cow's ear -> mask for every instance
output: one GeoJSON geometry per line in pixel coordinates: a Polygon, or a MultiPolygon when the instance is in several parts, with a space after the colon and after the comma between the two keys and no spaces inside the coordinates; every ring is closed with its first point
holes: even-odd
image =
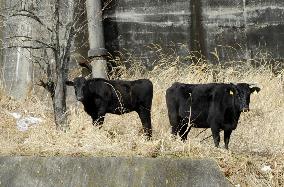
{"type": "Polygon", "coordinates": [[[251,87],[250,90],[251,93],[258,93],[261,89],[258,87],[251,87]]]}
{"type": "Polygon", "coordinates": [[[66,83],[65,81],[66,85],[70,86],[74,86],[74,82],[72,81],[66,81],[66,83]]]}

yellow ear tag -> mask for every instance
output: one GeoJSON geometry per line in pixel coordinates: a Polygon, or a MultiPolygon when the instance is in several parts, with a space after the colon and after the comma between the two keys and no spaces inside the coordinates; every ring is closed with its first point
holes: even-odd
{"type": "Polygon", "coordinates": [[[233,91],[230,90],[229,94],[232,95],[234,95],[233,91]]]}

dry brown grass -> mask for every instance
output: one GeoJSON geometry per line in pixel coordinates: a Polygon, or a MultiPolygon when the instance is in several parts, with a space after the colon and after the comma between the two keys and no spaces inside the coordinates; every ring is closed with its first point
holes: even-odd
{"type": "Polygon", "coordinates": [[[232,66],[226,68],[214,67],[201,63],[197,65],[181,65],[178,58],[170,56],[163,56],[159,66],[146,73],[141,65],[127,71],[123,67],[119,74],[125,79],[149,78],[154,83],[154,94],[152,112],[153,134],[153,140],[147,142],[141,133],[141,123],[136,113],[125,114],[121,116],[107,115],[105,122],[102,129],[97,129],[91,125],[91,119],[83,110],[81,104],[69,106],[69,116],[70,130],[66,133],[55,130],[51,108],[47,106],[47,101],[36,96],[32,96],[25,101],[21,102],[14,101],[3,93],[0,94],[0,102],[1,108],[0,115],[1,119],[0,128],[1,155],[39,155],[43,156],[60,155],[83,156],[129,156],[162,157],[214,158],[219,164],[221,169],[229,180],[234,184],[239,184],[243,186],[284,186],[284,91],[281,76],[277,76],[266,66],[253,67],[247,63],[237,62],[232,66]],[[233,132],[230,143],[230,152],[222,148],[218,149],[213,146],[211,137],[207,141],[199,142],[210,134],[210,130],[196,137],[200,129],[193,129],[189,136],[190,140],[185,143],[170,137],[170,129],[165,102],[165,91],[173,82],[178,81],[188,83],[203,83],[212,82],[214,79],[220,82],[240,82],[257,83],[262,89],[257,95],[253,95],[251,101],[251,112],[242,114],[237,129],[233,132]],[[31,114],[45,120],[42,124],[31,127],[28,131],[22,132],[18,131],[15,124],[15,119],[8,114],[8,112],[19,112],[23,114],[31,114]],[[272,171],[265,173],[260,170],[265,165],[271,166],[272,171]]]}

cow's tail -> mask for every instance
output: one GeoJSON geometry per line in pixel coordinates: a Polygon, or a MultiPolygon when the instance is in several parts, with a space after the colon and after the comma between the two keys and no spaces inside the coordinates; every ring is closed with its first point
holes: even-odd
{"type": "Polygon", "coordinates": [[[178,110],[173,93],[174,92],[170,87],[166,92],[166,102],[168,113],[169,120],[172,130],[172,134],[176,136],[179,130],[179,125],[178,110]]]}

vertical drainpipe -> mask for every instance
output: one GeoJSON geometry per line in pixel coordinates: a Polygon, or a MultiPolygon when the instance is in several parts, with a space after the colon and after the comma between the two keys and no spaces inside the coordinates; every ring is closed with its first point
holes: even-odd
{"type": "Polygon", "coordinates": [[[202,1],[200,0],[190,0],[190,5],[191,19],[191,23],[190,28],[191,32],[190,33],[191,51],[193,51],[197,54],[194,54],[199,58],[206,58],[207,55],[206,50],[205,37],[205,33],[204,26],[202,20],[202,1]]]}
{"type": "Polygon", "coordinates": [[[245,60],[247,60],[248,62],[248,60],[253,58],[253,51],[251,50],[249,50],[247,31],[247,15],[246,4],[246,0],[243,0],[243,14],[244,24],[245,40],[246,40],[245,47],[245,60]]]}
{"type": "Polygon", "coordinates": [[[88,23],[89,43],[90,48],[88,52],[88,56],[92,61],[91,60],[92,72],[92,77],[95,78],[107,78],[107,65],[105,57],[107,55],[107,51],[105,48],[104,33],[103,29],[102,16],[102,11],[101,0],[86,0],[86,6],[88,23]]]}

